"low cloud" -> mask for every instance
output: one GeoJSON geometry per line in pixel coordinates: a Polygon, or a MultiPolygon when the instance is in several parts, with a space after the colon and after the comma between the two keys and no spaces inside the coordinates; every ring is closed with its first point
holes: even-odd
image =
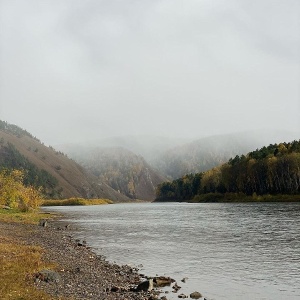
{"type": "Polygon", "coordinates": [[[296,131],[300,128],[300,111],[299,96],[300,68],[299,47],[300,43],[299,18],[300,4],[298,0],[279,1],[263,0],[258,2],[249,0],[235,1],[182,1],[177,0],[145,1],[115,1],[101,0],[76,1],[0,0],[0,7],[0,118],[25,128],[47,143],[54,144],[66,141],[81,141],[116,135],[141,134],[164,135],[187,137],[198,137],[235,131],[264,128],[279,128],[296,131]]]}

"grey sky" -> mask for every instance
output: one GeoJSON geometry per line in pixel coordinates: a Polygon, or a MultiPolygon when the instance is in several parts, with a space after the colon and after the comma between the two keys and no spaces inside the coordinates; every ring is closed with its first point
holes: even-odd
{"type": "Polygon", "coordinates": [[[265,128],[280,128],[290,130],[300,130],[300,0],[99,0],[0,0],[0,119],[19,125],[38,137],[47,144],[94,139],[106,136],[145,134],[197,137],[243,130],[265,128]]]}

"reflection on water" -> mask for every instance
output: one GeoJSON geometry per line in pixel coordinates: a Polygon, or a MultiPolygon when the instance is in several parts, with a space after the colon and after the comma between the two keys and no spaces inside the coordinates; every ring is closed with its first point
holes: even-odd
{"type": "MultiPolygon", "coordinates": [[[[292,299],[300,299],[300,204],[294,203],[277,204],[273,203],[245,204],[188,204],[184,203],[148,204],[123,204],[100,206],[78,207],[59,207],[49,209],[69,212],[66,216],[72,222],[77,223],[80,230],[78,235],[110,260],[122,264],[143,265],[142,271],[148,275],[166,275],[175,278],[182,286],[181,292],[188,294],[193,291],[198,290],[208,299],[292,299]],[[186,284],[179,281],[184,277],[188,277],[186,284]]],[[[170,293],[167,299],[177,299],[177,295],[170,293]]]]}

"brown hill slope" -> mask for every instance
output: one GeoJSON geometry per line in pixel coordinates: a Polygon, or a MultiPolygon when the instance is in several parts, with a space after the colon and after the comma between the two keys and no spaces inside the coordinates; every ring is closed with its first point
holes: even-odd
{"type": "Polygon", "coordinates": [[[143,157],[123,148],[119,147],[118,148],[112,147],[103,148],[99,147],[72,147],[70,146],[67,151],[69,155],[88,170],[98,177],[102,181],[106,183],[116,190],[132,199],[151,200],[155,200],[155,190],[157,185],[167,180],[156,171],[145,161],[143,157]]]}
{"type": "Polygon", "coordinates": [[[43,170],[45,173],[50,174],[50,178],[55,178],[57,182],[55,189],[56,189],[56,195],[62,198],[74,197],[95,198],[107,198],[116,201],[126,201],[130,199],[114,190],[105,183],[100,181],[97,177],[89,173],[82,167],[62,153],[56,151],[51,147],[47,147],[34,138],[30,134],[14,125],[7,124],[6,122],[0,121],[0,164],[2,162],[1,166],[11,160],[11,163],[17,166],[23,163],[15,161],[17,156],[13,156],[13,152],[17,153],[18,157],[23,156],[28,162],[39,170],[43,170]]]}

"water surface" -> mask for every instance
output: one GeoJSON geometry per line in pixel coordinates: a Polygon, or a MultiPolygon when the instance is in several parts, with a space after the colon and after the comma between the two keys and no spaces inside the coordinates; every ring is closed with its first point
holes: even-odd
{"type": "MultiPolygon", "coordinates": [[[[108,260],[122,264],[141,265],[141,272],[151,275],[166,275],[175,278],[183,289],[179,291],[187,294],[196,290],[200,292],[209,300],[234,299],[270,299],[275,300],[283,299],[296,300],[300,299],[300,203],[267,203],[231,204],[143,203],[141,204],[120,204],[96,206],[74,207],[52,207],[46,209],[64,212],[68,221],[76,224],[79,229],[78,236],[86,240],[98,253],[106,256],[108,260]],[[188,277],[186,284],[179,281],[184,277],[188,277]]],[[[176,294],[170,293],[167,299],[178,299],[176,294]]]]}

